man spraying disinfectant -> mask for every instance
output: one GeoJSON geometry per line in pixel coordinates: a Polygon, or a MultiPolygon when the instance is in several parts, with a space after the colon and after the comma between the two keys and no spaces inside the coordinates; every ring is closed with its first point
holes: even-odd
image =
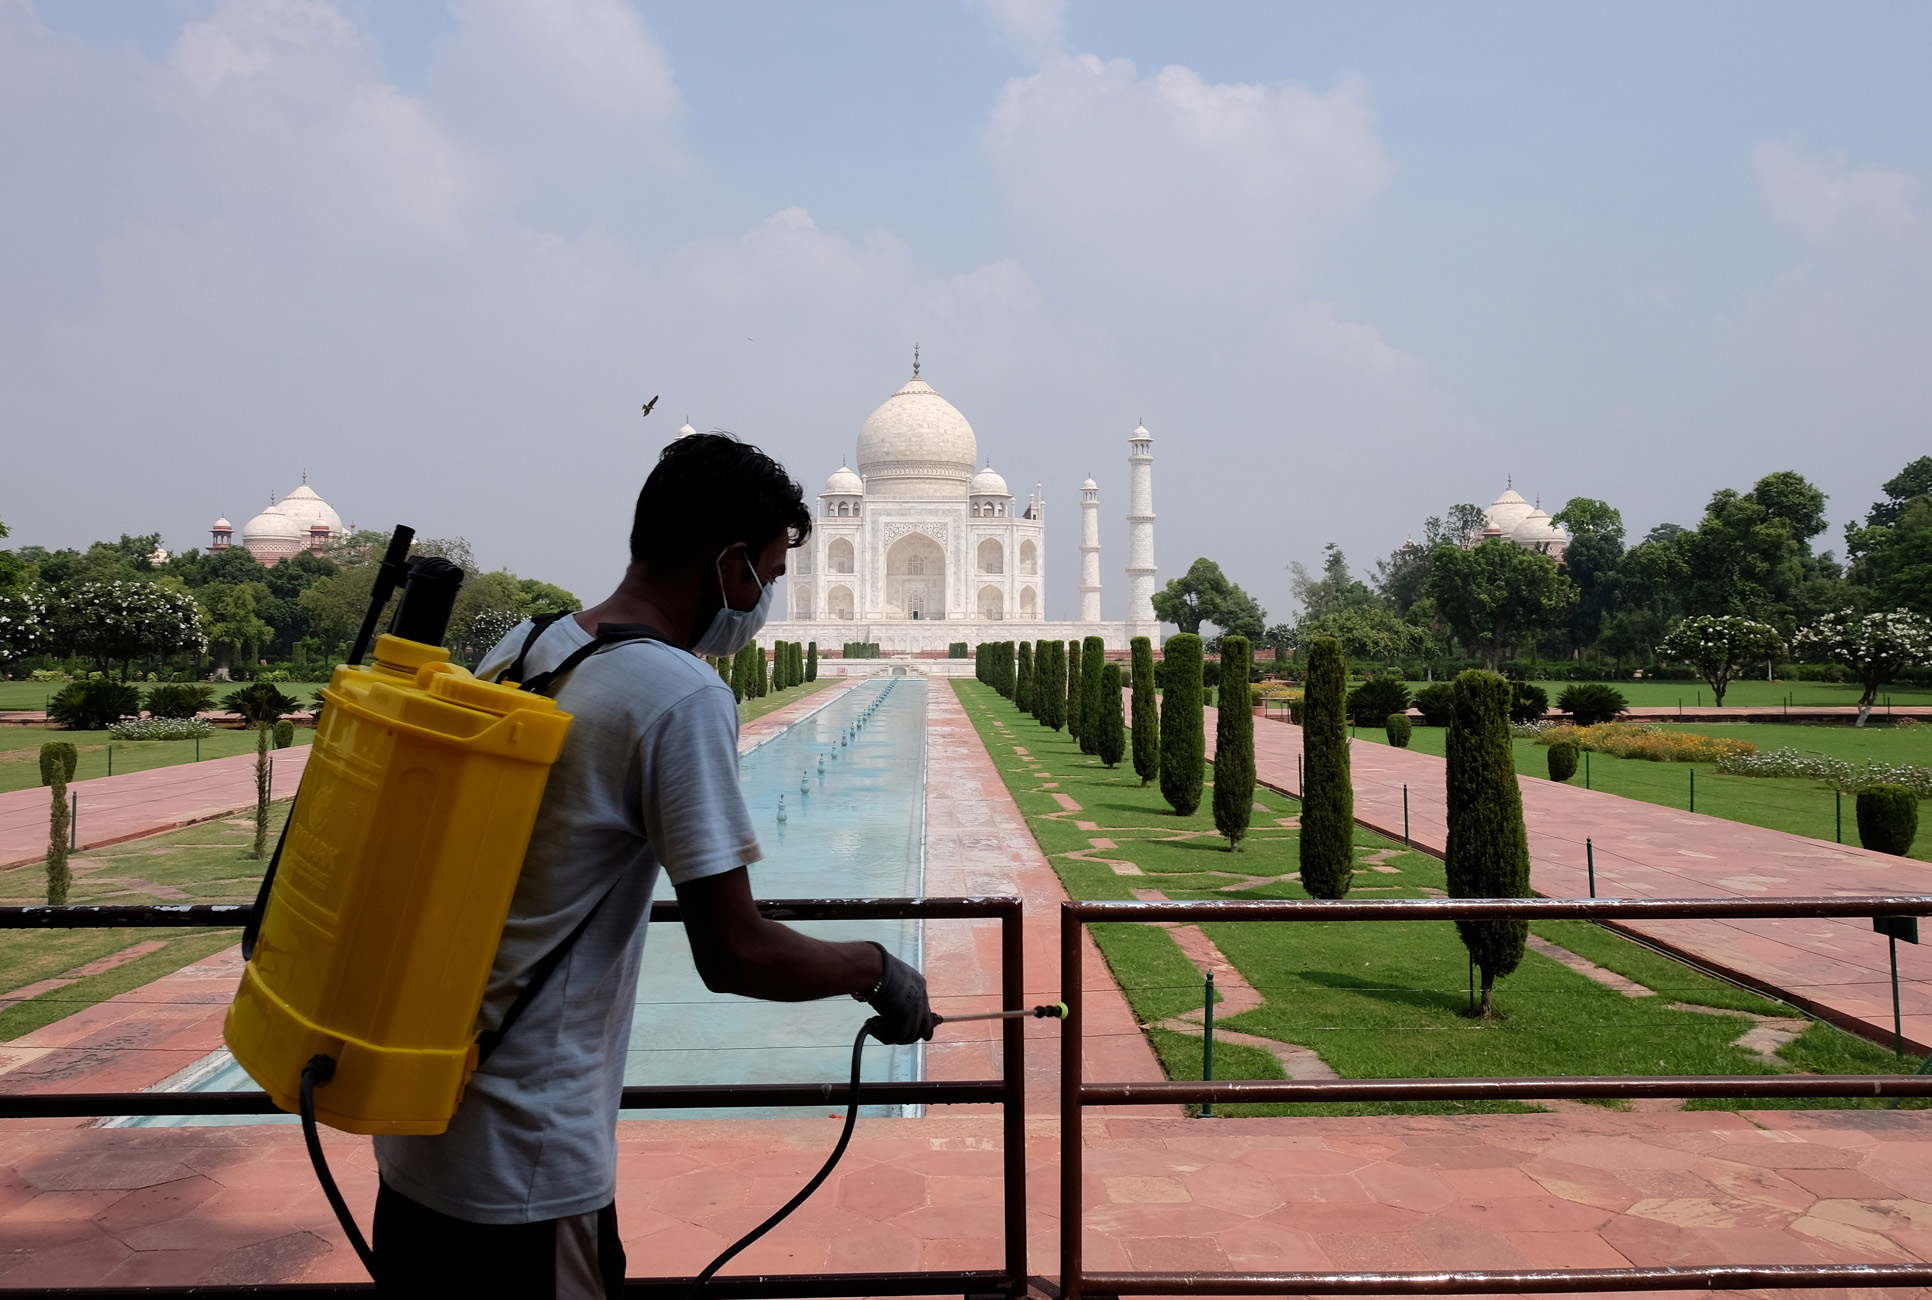
{"type": "Polygon", "coordinates": [[[800,487],[767,455],[726,435],[687,435],[666,448],[637,499],[627,572],[614,594],[584,612],[523,623],[485,658],[476,677],[543,686],[574,719],[549,776],[484,999],[482,1057],[444,1133],[374,1139],[381,1176],[373,1243],[378,1290],[387,1296],[481,1295],[566,1298],[619,1296],[626,1267],[615,1214],[616,1126],[648,908],[661,869],[675,888],[698,972],[711,990],[784,1002],[849,994],[873,1007],[872,1036],[897,1045],[931,1038],[935,1024],[922,975],[875,944],[821,942],[759,915],[746,868],[761,855],[739,787],[735,696],[701,656],[734,655],[764,624],[775,582],[813,525],[800,487]]]}

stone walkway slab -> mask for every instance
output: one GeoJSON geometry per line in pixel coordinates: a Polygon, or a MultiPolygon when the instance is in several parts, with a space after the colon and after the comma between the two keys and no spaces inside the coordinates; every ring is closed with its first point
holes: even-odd
{"type": "MultiPolygon", "coordinates": [[[[1518,776],[1530,841],[1533,890],[1550,898],[1589,896],[1587,853],[1593,851],[1598,897],[1700,897],[1932,894],[1932,864],[1688,812],[1528,776],[1518,776]]],[[[1619,927],[1708,967],[1788,999],[1807,1011],[1890,1046],[1892,1010],[1887,941],[1862,920],[1787,919],[1752,921],[1651,921],[1619,927]]],[[[1432,755],[1354,739],[1349,746],[1357,820],[1396,840],[1403,838],[1405,787],[1411,843],[1439,857],[1446,848],[1445,761],[1432,755]]],[[[1909,1049],[1922,1054],[1932,1047],[1932,955],[1917,945],[1899,944],[1898,953],[1904,1036],[1909,1049]]],[[[1258,779],[1283,792],[1299,795],[1301,729],[1287,722],[1256,720],[1256,756],[1258,779]]],[[[1206,721],[1210,756],[1214,740],[1214,709],[1206,721]]]]}

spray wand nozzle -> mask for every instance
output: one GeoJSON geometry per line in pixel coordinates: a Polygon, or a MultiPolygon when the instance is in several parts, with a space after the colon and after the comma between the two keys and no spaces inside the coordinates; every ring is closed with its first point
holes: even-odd
{"type": "Polygon", "coordinates": [[[1064,1020],[1068,1017],[1068,1009],[1064,1001],[1027,1008],[992,1012],[935,1017],[935,1024],[954,1022],[1025,1018],[1057,1019],[1064,1020]]]}

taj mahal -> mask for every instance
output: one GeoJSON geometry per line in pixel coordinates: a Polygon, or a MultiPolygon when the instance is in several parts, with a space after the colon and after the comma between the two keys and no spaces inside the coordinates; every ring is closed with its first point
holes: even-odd
{"type": "Polygon", "coordinates": [[[1099,635],[1109,650],[1126,650],[1132,637],[1160,635],[1152,604],[1156,571],[1153,551],[1152,436],[1141,426],[1129,436],[1130,497],[1127,619],[1102,621],[1098,485],[1090,477],[1081,485],[1080,618],[1073,622],[1048,622],[1044,615],[1047,568],[1047,504],[1038,484],[1021,503],[990,464],[981,465],[974,431],[963,414],[920,377],[916,349],[912,378],[863,421],[853,461],[832,473],[819,496],[812,536],[789,560],[783,618],[768,623],[758,643],[816,641],[823,650],[849,642],[876,642],[884,653],[944,652],[956,642],[1063,640],[1099,635]]]}

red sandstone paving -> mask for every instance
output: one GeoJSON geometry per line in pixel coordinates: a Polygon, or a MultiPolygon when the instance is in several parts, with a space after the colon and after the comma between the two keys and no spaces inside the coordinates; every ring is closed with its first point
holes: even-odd
{"type": "MultiPolygon", "coordinates": [[[[1534,890],[1549,897],[1587,897],[1586,838],[1594,844],[1598,895],[1616,898],[1932,894],[1932,864],[1673,809],[1523,775],[1519,778],[1529,836],[1534,890]]],[[[1863,920],[1797,919],[1726,922],[1707,920],[1628,923],[1628,930],[1773,990],[1817,1014],[1889,1044],[1892,1024],[1887,942],[1863,920]]],[[[1403,830],[1403,788],[1407,784],[1411,842],[1438,857],[1446,845],[1444,759],[1357,740],[1350,747],[1356,819],[1400,841],[1403,830]]],[[[1932,953],[1916,945],[1898,945],[1904,1037],[1915,1052],[1932,1051],[1932,953]]],[[[1256,720],[1256,771],[1264,784],[1295,794],[1302,730],[1287,722],[1256,720]]],[[[1211,708],[1206,728],[1211,756],[1215,726],[1211,708]]]]}
{"type": "MultiPolygon", "coordinates": [[[[1632,1263],[1837,1262],[1932,1259],[1932,1112],[1598,1114],[1186,1120],[1167,1114],[1090,1113],[1085,1123],[1088,1267],[1273,1269],[1479,1267],[1613,1267],[1632,1263]]],[[[0,1124],[0,1286],[353,1280],[360,1272],[312,1179],[293,1125],[109,1130],[59,1120],[0,1124]]],[[[739,1259],[733,1269],[994,1268],[1000,1261],[999,1119],[940,1107],[924,1119],[864,1120],[845,1163],[799,1215],[739,1259]]],[[[789,1193],[829,1148],[839,1124],[830,1118],[749,1122],[639,1121],[620,1126],[619,1212],[633,1275],[687,1275],[789,1193]]],[[[1057,996],[1057,884],[950,691],[933,690],[930,801],[931,892],[1022,892],[1028,900],[1028,1001],[1057,996]]],[[[227,953],[128,995],[134,1005],[68,1027],[57,1050],[78,1051],[83,1039],[124,1060],[145,1056],[133,1024],[159,1007],[192,1008],[170,1043],[210,1047],[236,968],[227,953]]],[[[1029,1250],[1033,1273],[1057,1272],[1057,1124],[1052,1105],[1057,1026],[1029,1021],[1029,1250]]],[[[996,1005],[997,930],[977,924],[932,927],[933,982],[976,1009],[996,1005]]],[[[367,1223],[376,1180],[366,1140],[328,1132],[324,1142],[349,1202],[367,1223]]],[[[1089,1059],[1096,1078],[1155,1077],[1159,1071],[1139,1034],[1110,1031],[1089,1059]]],[[[934,1048],[934,1077],[976,1077],[997,1072],[997,1044],[989,1037],[934,1048]]],[[[1091,950],[1085,978],[1096,1029],[1132,1030],[1132,1020],[1091,950]]]]}

